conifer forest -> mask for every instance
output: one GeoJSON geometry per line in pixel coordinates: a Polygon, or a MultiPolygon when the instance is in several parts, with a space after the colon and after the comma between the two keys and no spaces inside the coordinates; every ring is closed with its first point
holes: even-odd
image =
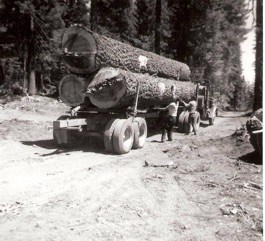
{"type": "Polygon", "coordinates": [[[0,0],[1,15],[0,20],[0,56],[1,60],[0,71],[1,98],[10,98],[15,93],[26,93],[32,95],[40,93],[44,95],[56,95],[59,81],[67,70],[61,62],[60,54],[61,35],[65,28],[75,23],[82,24],[94,32],[131,45],[187,64],[191,70],[191,81],[209,81],[213,87],[214,95],[218,102],[224,109],[234,110],[259,109],[262,105],[262,14],[262,0],[203,0],[197,1],[191,0],[52,0],[0,0]],[[242,75],[242,55],[240,45],[244,40],[251,29],[247,28],[245,23],[249,15],[253,15],[252,27],[256,32],[256,39],[255,48],[256,52],[255,69],[255,83],[250,82],[242,75]]]}

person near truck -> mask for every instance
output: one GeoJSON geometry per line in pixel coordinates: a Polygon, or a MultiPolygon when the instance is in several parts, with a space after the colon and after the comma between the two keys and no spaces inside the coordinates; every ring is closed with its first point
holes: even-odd
{"type": "Polygon", "coordinates": [[[215,101],[212,97],[209,102],[209,108],[207,110],[207,116],[209,120],[209,124],[212,125],[213,125],[217,112],[217,107],[215,103],[215,101]]]}
{"type": "Polygon", "coordinates": [[[197,127],[196,123],[195,118],[197,111],[196,112],[197,106],[197,102],[194,100],[193,100],[188,103],[187,103],[182,100],[180,100],[180,103],[184,105],[189,112],[190,113],[189,118],[189,123],[192,125],[193,129],[194,135],[197,135],[197,127]]]}
{"type": "Polygon", "coordinates": [[[162,133],[161,140],[162,143],[165,142],[166,137],[167,135],[168,141],[172,141],[173,139],[173,129],[177,121],[177,115],[179,103],[179,99],[177,99],[164,108],[158,108],[159,110],[166,111],[162,117],[161,128],[162,133]]]}

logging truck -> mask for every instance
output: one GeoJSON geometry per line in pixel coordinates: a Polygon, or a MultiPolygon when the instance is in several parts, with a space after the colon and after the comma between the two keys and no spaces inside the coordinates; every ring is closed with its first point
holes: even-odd
{"type": "MultiPolygon", "coordinates": [[[[58,145],[70,147],[78,135],[97,136],[102,138],[106,151],[121,154],[127,153],[132,149],[142,148],[146,141],[148,128],[159,125],[160,112],[156,108],[166,106],[177,98],[187,101],[199,99],[200,85],[192,83],[189,78],[190,70],[186,64],[157,55],[131,46],[95,33],[80,25],[74,25],[64,31],[62,39],[62,60],[71,73],[63,77],[59,84],[59,92],[61,100],[71,107],[70,114],[61,116],[53,124],[53,135],[58,145]]],[[[200,115],[197,111],[191,126],[189,111],[182,108],[178,116],[178,131],[188,133],[192,131],[192,126],[200,127],[200,115]]]]}
{"type": "Polygon", "coordinates": [[[199,82],[197,82],[196,96],[197,104],[197,109],[200,114],[201,119],[210,121],[209,122],[209,125],[213,125],[215,120],[215,117],[218,116],[218,108],[215,104],[214,102],[214,98],[212,96],[212,89],[210,84],[209,81],[205,81],[201,83],[199,82]]]}

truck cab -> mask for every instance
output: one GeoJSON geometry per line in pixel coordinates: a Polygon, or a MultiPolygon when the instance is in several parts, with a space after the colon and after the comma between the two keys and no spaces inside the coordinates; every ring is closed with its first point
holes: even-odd
{"type": "MultiPolygon", "coordinates": [[[[212,88],[209,82],[210,81],[200,82],[199,81],[197,82],[196,93],[197,109],[200,114],[202,120],[204,120],[208,119],[207,111],[213,104],[214,100],[212,96],[212,88]]],[[[215,113],[216,117],[218,114],[218,108],[216,108],[215,113]]]]}

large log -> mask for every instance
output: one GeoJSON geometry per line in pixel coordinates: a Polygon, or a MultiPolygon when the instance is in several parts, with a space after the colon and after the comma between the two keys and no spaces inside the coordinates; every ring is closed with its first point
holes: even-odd
{"type": "Polygon", "coordinates": [[[71,75],[67,75],[62,78],[59,84],[59,95],[62,101],[66,104],[72,107],[78,106],[79,105],[84,102],[84,97],[85,99],[84,93],[86,88],[88,84],[85,78],[84,78],[70,74],[71,75]]]}
{"type": "Polygon", "coordinates": [[[159,106],[166,106],[177,98],[179,97],[185,101],[195,98],[195,94],[196,88],[194,84],[190,82],[177,81],[151,76],[148,74],[138,74],[119,69],[109,68],[102,68],[95,76],[87,88],[86,94],[90,99],[91,103],[101,109],[116,108],[122,109],[133,105],[136,96],[138,80],[140,85],[139,93],[138,106],[140,108],[149,108],[159,106]]]}
{"type": "Polygon", "coordinates": [[[121,68],[125,70],[129,70],[140,74],[141,70],[139,63],[139,56],[144,56],[148,58],[146,71],[150,74],[156,74],[160,77],[167,78],[171,78],[183,81],[189,81],[190,69],[186,64],[160,56],[151,52],[148,52],[132,46],[98,34],[91,31],[84,27],[75,25],[65,30],[62,40],[62,47],[64,54],[62,55],[62,59],[66,66],[73,72],[79,74],[89,74],[94,72],[102,67],[108,67],[121,68]]]}

